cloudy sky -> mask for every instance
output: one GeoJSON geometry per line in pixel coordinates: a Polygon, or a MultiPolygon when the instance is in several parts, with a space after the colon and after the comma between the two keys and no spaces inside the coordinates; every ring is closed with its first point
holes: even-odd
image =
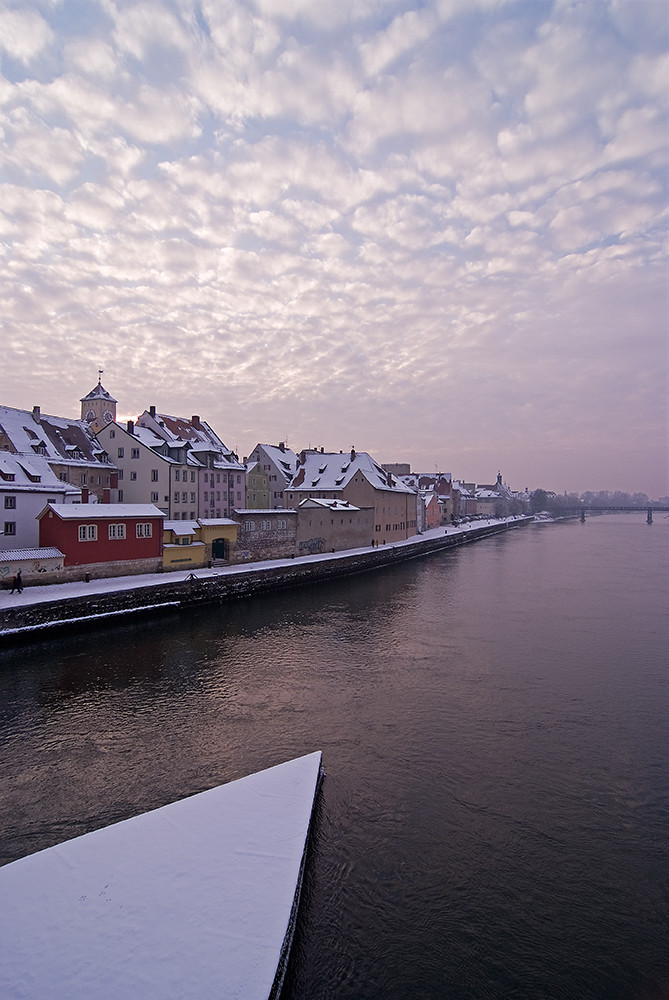
{"type": "Polygon", "coordinates": [[[501,473],[513,488],[644,490],[652,496],[668,495],[667,177],[668,7],[665,0],[14,0],[0,0],[0,403],[78,416],[79,398],[95,386],[99,367],[124,419],[155,403],[159,411],[207,419],[229,446],[246,456],[258,441],[369,451],[377,458],[486,483],[501,473]]]}

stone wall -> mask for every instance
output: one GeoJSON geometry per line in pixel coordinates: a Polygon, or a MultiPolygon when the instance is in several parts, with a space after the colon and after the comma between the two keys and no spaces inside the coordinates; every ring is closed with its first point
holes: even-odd
{"type": "Polygon", "coordinates": [[[379,569],[415,557],[458,546],[529,523],[534,519],[528,517],[504,524],[473,526],[465,532],[453,532],[427,539],[419,538],[409,544],[380,546],[348,555],[314,557],[308,560],[281,561],[280,565],[257,568],[250,566],[231,572],[217,574],[215,570],[201,569],[189,579],[178,579],[171,574],[165,574],[164,580],[147,586],[70,598],[54,593],[54,601],[31,605],[7,607],[0,610],[0,643],[25,638],[31,638],[48,626],[59,629],[94,625],[118,617],[127,622],[127,615],[167,613],[198,605],[213,604],[242,599],[269,591],[307,585],[323,580],[379,569]]]}

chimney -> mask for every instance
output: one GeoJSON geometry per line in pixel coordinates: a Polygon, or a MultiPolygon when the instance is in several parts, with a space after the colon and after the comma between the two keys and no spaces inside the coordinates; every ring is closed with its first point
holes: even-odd
{"type": "Polygon", "coordinates": [[[279,449],[282,453],[285,452],[285,442],[281,441],[280,443],[279,441],[279,449]]]}
{"type": "Polygon", "coordinates": [[[134,433],[134,423],[132,420],[128,420],[127,423],[127,430],[128,434],[133,435],[134,433]]]}
{"type": "Polygon", "coordinates": [[[192,423],[195,428],[199,430],[201,427],[200,419],[199,415],[192,415],[191,420],[192,423]]]}
{"type": "Polygon", "coordinates": [[[155,405],[150,405],[149,410],[150,416],[155,419],[156,413],[156,409],[155,405]]]}
{"type": "Polygon", "coordinates": [[[89,490],[84,487],[81,491],[81,504],[89,504],[89,490]]]}
{"type": "Polygon", "coordinates": [[[324,454],[324,446],[321,446],[320,451],[321,454],[324,454]]]}
{"type": "Polygon", "coordinates": [[[34,405],[32,412],[32,416],[35,422],[39,424],[41,417],[40,406],[34,405]]]}
{"type": "Polygon", "coordinates": [[[356,457],[356,453],[354,448],[352,446],[350,454],[350,461],[352,462],[354,461],[356,457]]]}
{"type": "Polygon", "coordinates": [[[103,488],[103,497],[102,501],[105,505],[111,503],[111,488],[103,488]]]}

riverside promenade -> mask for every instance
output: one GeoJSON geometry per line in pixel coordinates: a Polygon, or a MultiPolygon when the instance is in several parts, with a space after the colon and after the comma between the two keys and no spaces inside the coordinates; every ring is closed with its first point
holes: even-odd
{"type": "Polygon", "coordinates": [[[368,547],[283,559],[199,569],[192,572],[171,572],[26,587],[20,595],[0,590],[0,645],[21,641],[40,639],[53,632],[69,629],[79,629],[97,624],[126,623],[134,616],[175,613],[199,605],[223,603],[273,591],[383,568],[402,561],[470,543],[533,523],[531,515],[466,523],[458,527],[436,528],[407,539],[376,547],[368,547]]]}

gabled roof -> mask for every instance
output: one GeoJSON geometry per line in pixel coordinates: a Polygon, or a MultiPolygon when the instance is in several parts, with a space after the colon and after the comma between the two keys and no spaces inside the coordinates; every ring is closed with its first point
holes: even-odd
{"type": "MultiPolygon", "coordinates": [[[[195,457],[214,454],[215,458],[216,468],[242,470],[243,466],[231,450],[225,444],[206,421],[202,421],[199,417],[187,418],[145,410],[137,419],[136,427],[147,428],[174,447],[188,447],[195,457]]],[[[208,464],[201,457],[200,464],[208,464]]]]}
{"type": "Polygon", "coordinates": [[[298,462],[297,455],[289,448],[262,443],[258,443],[251,452],[251,456],[259,450],[262,450],[267,458],[282,474],[287,482],[291,480],[295,474],[298,462]]]}
{"type": "Polygon", "coordinates": [[[4,432],[15,453],[26,455],[41,455],[51,462],[65,462],[69,464],[80,465],[100,464],[101,451],[86,421],[58,417],[41,413],[38,407],[31,411],[0,406],[0,432],[4,432]]]}
{"type": "MultiPolygon", "coordinates": [[[[319,508],[339,512],[350,512],[355,511],[359,512],[363,509],[351,503],[340,499],[310,497],[306,497],[299,502],[298,509],[314,509],[319,508]]],[[[370,510],[373,508],[366,508],[365,509],[370,510]]]]}
{"type": "Polygon", "coordinates": [[[28,457],[6,452],[0,452],[0,487],[9,492],[15,491],[23,491],[42,492],[79,495],[81,491],[70,484],[62,481],[55,475],[46,459],[38,456],[32,456],[28,457]]]}
{"type": "Polygon", "coordinates": [[[352,453],[343,453],[304,452],[301,456],[301,462],[288,489],[297,492],[314,490],[331,492],[342,491],[356,474],[361,474],[377,490],[408,494],[414,493],[412,489],[391,473],[387,472],[367,453],[352,453]]]}

